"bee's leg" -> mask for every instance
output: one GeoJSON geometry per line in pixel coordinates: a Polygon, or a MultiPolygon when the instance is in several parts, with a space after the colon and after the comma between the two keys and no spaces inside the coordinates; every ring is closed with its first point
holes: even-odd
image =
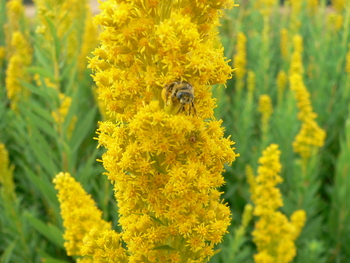
{"type": "Polygon", "coordinates": [[[184,105],[182,103],[177,113],[178,114],[183,111],[184,107],[184,105]]]}
{"type": "Polygon", "coordinates": [[[193,100],[191,104],[193,105],[191,105],[193,109],[196,116],[197,116],[197,110],[196,110],[194,102],[193,103],[193,100]]]}

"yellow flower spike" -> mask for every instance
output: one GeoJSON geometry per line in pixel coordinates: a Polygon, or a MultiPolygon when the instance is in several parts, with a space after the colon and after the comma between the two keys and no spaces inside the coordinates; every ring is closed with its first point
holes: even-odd
{"type": "Polygon", "coordinates": [[[223,49],[216,41],[218,19],[222,14],[219,9],[232,7],[234,2],[225,0],[220,2],[213,0],[201,2],[195,1],[178,2],[164,1],[141,1],[130,2],[122,0],[114,1],[109,0],[101,4],[101,13],[95,17],[95,23],[103,27],[100,37],[100,47],[94,51],[90,64],[99,93],[99,99],[105,103],[107,113],[116,118],[114,122],[102,122],[98,130],[99,145],[108,149],[102,158],[108,177],[114,185],[115,196],[118,203],[120,217],[119,222],[123,229],[121,237],[127,248],[127,262],[202,262],[208,260],[214,253],[214,245],[220,242],[230,223],[230,210],[220,199],[221,193],[216,189],[225,183],[221,174],[224,170],[224,163],[232,163],[237,155],[232,147],[233,142],[224,137],[222,121],[216,121],[213,116],[215,101],[212,97],[210,84],[225,84],[233,70],[227,65],[228,61],[223,55],[223,49]]]}
{"type": "Polygon", "coordinates": [[[272,144],[263,151],[263,156],[259,158],[258,176],[254,178],[251,168],[247,167],[248,181],[250,185],[250,190],[252,194],[251,198],[255,206],[254,211],[254,215],[258,216],[259,218],[255,225],[253,233],[253,240],[257,247],[258,253],[253,256],[256,263],[271,262],[287,263],[292,261],[296,254],[296,248],[294,242],[299,235],[305,223],[306,217],[305,211],[299,210],[294,212],[289,221],[285,215],[277,210],[283,205],[282,198],[279,188],[277,188],[277,184],[281,183],[282,179],[279,174],[281,170],[281,166],[279,158],[281,153],[278,149],[278,145],[272,144]]]}
{"type": "Polygon", "coordinates": [[[31,54],[32,50],[24,35],[21,32],[17,31],[13,33],[11,42],[12,52],[6,72],[6,77],[5,82],[6,84],[7,96],[11,102],[11,108],[16,110],[18,101],[27,99],[28,95],[28,90],[22,87],[22,84],[20,84],[19,80],[24,81],[30,81],[30,74],[24,69],[31,64],[32,58],[31,54]]]}
{"type": "Polygon", "coordinates": [[[300,35],[296,35],[294,38],[294,46],[293,59],[291,63],[289,80],[290,84],[290,89],[294,92],[297,103],[299,109],[298,118],[302,123],[300,131],[295,138],[293,144],[293,148],[295,152],[299,153],[303,160],[303,168],[305,168],[306,162],[316,150],[324,145],[326,134],[324,130],[320,128],[315,120],[317,116],[313,111],[310,98],[310,94],[304,84],[302,76],[303,71],[303,67],[301,58],[303,49],[302,44],[302,39],[300,35]]]}
{"type": "Polygon", "coordinates": [[[83,238],[94,228],[100,231],[108,230],[111,228],[111,224],[102,219],[102,212],[96,207],[95,203],[91,198],[84,190],[78,182],[68,173],[58,173],[53,181],[58,192],[58,199],[60,203],[61,214],[64,222],[63,224],[65,229],[64,238],[66,241],[64,244],[68,255],[73,255],[82,256],[81,247],[83,244],[83,238]]]}

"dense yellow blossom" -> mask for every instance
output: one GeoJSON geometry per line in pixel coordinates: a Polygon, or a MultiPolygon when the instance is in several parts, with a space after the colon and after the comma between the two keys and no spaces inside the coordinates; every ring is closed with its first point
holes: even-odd
{"type": "Polygon", "coordinates": [[[121,245],[121,235],[116,232],[112,230],[108,230],[102,231],[97,228],[93,228],[83,239],[84,244],[81,249],[81,254],[87,256],[91,256],[94,262],[126,262],[127,256],[124,249],[121,245]]]}
{"type": "Polygon", "coordinates": [[[246,45],[247,39],[243,32],[239,32],[237,36],[236,53],[233,58],[233,65],[236,70],[235,73],[236,82],[237,90],[242,90],[245,81],[244,80],[246,73],[247,69],[246,68],[247,64],[247,60],[246,45]]]}
{"type": "Polygon", "coordinates": [[[202,262],[210,258],[214,253],[214,245],[220,242],[230,223],[230,208],[220,200],[221,193],[216,189],[224,184],[222,175],[224,163],[231,163],[236,157],[232,147],[233,142],[224,137],[222,122],[214,119],[213,112],[215,101],[212,97],[210,84],[224,84],[231,75],[232,71],[215,39],[217,32],[216,28],[222,8],[232,8],[233,1],[136,1],[111,0],[101,3],[101,12],[94,21],[104,28],[100,35],[101,46],[93,52],[95,56],[90,61],[90,66],[94,72],[94,79],[98,87],[99,98],[106,105],[107,113],[116,120],[101,123],[98,132],[99,144],[108,150],[102,158],[108,177],[113,183],[120,216],[119,223],[123,229],[121,237],[127,248],[128,262],[202,262]],[[188,114],[188,110],[178,114],[168,114],[165,110],[167,100],[172,98],[166,96],[162,98],[163,88],[175,81],[185,81],[193,85],[196,114],[188,114]]]}
{"type": "Polygon", "coordinates": [[[306,217],[305,211],[301,210],[296,211],[292,214],[290,222],[278,209],[283,206],[282,195],[277,185],[283,181],[279,174],[281,170],[281,166],[279,158],[281,153],[278,149],[278,145],[272,144],[263,151],[263,156],[259,158],[258,175],[254,178],[251,168],[247,168],[248,181],[250,185],[251,198],[255,206],[254,211],[254,215],[259,217],[252,234],[254,243],[256,244],[258,252],[254,257],[255,263],[286,263],[291,262],[296,254],[296,248],[294,242],[299,235],[301,230],[305,223],[306,217]]]}
{"type": "Polygon", "coordinates": [[[292,56],[293,58],[291,64],[289,81],[291,90],[294,91],[295,96],[297,103],[299,109],[298,118],[302,123],[301,129],[294,141],[293,144],[294,151],[300,154],[300,155],[305,161],[311,156],[314,150],[323,146],[325,140],[326,134],[324,130],[319,127],[315,120],[317,116],[313,111],[310,98],[310,94],[304,84],[302,76],[303,71],[303,67],[301,58],[302,54],[302,37],[298,35],[294,37],[294,51],[292,56]]]}
{"type": "Polygon", "coordinates": [[[172,116],[165,113],[159,106],[158,102],[154,101],[140,110],[131,122],[127,125],[121,123],[117,126],[109,122],[101,123],[100,130],[99,142],[110,150],[103,157],[104,165],[108,173],[109,179],[115,182],[116,197],[121,215],[120,223],[123,227],[123,239],[128,245],[128,249],[138,261],[145,262],[144,254],[158,259],[166,252],[153,248],[167,245],[189,258],[204,258],[211,255],[213,246],[221,241],[222,236],[230,222],[229,216],[230,212],[228,207],[220,202],[219,198],[220,194],[216,188],[224,183],[221,174],[223,170],[222,163],[234,161],[235,155],[229,146],[233,143],[223,137],[223,131],[220,120],[207,123],[198,118],[179,115],[172,116]],[[140,245],[141,240],[144,250],[140,251],[140,245]],[[140,241],[136,242],[134,235],[139,237],[140,241]]]}
{"type": "Polygon", "coordinates": [[[10,165],[9,156],[8,157],[8,152],[4,144],[0,143],[0,184],[2,187],[2,191],[4,202],[10,201],[11,200],[13,201],[15,197],[15,188],[13,178],[13,174],[14,166],[10,165]]]}
{"type": "Polygon", "coordinates": [[[81,256],[82,254],[80,249],[83,243],[83,238],[94,228],[100,231],[108,230],[111,228],[111,224],[102,219],[102,213],[96,206],[90,195],[87,194],[79,183],[67,173],[59,173],[53,180],[55,187],[58,191],[58,199],[60,203],[61,215],[63,219],[63,225],[65,229],[64,238],[66,241],[64,244],[68,255],[76,255],[81,256]]]}

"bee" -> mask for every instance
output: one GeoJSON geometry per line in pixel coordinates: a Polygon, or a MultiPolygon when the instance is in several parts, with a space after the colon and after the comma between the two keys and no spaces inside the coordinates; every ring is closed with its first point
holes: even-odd
{"type": "Polygon", "coordinates": [[[196,116],[198,114],[197,113],[194,102],[194,90],[193,86],[189,83],[184,81],[175,81],[170,84],[166,86],[165,85],[166,95],[165,93],[166,100],[166,104],[169,97],[173,101],[178,100],[179,104],[180,102],[180,107],[177,113],[177,114],[181,112],[185,111],[185,106],[189,104],[189,115],[191,114],[191,110],[192,108],[196,116]]]}

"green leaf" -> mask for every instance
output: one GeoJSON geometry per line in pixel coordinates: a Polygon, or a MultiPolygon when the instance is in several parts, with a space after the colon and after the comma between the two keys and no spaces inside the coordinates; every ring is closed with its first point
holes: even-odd
{"type": "Polygon", "coordinates": [[[152,249],[156,250],[177,250],[168,245],[163,245],[161,246],[159,246],[152,249]]]}
{"type": "Polygon", "coordinates": [[[47,17],[46,16],[46,20],[50,29],[50,31],[54,41],[55,53],[55,59],[58,60],[60,54],[61,48],[60,44],[60,40],[57,35],[56,29],[52,21],[47,17]]]}
{"type": "Polygon", "coordinates": [[[49,122],[49,123],[53,123],[53,121],[54,121],[52,116],[47,109],[43,108],[42,106],[37,103],[31,103],[30,105],[32,110],[42,118],[49,122]]]}
{"type": "MultiPolygon", "coordinates": [[[[54,138],[55,138],[59,135],[57,133],[52,126],[53,119],[52,119],[51,115],[45,117],[47,117],[47,118],[51,117],[50,122],[45,121],[45,119],[38,116],[34,114],[29,110],[27,110],[26,115],[37,127],[48,135],[54,138]]],[[[32,102],[34,103],[31,103],[31,107],[34,105],[36,105],[36,110],[39,110],[41,114],[42,113],[44,112],[36,102],[32,102]]]]}
{"type": "Polygon", "coordinates": [[[58,167],[54,162],[53,159],[60,153],[53,151],[53,150],[50,146],[47,141],[44,137],[38,130],[34,123],[30,123],[30,131],[31,135],[28,139],[28,141],[29,145],[35,156],[44,169],[46,170],[47,174],[52,175],[52,176],[61,170],[58,167]]]}
{"type": "Polygon", "coordinates": [[[24,215],[35,229],[53,243],[61,248],[64,248],[64,245],[63,232],[55,226],[46,224],[29,213],[28,212],[24,214],[24,215]]]}
{"type": "Polygon", "coordinates": [[[38,253],[42,258],[43,259],[42,262],[49,263],[68,263],[72,261],[61,260],[63,259],[58,259],[54,258],[48,254],[44,251],[40,249],[39,249],[38,253]]]}
{"type": "Polygon", "coordinates": [[[57,197],[57,193],[53,186],[53,183],[47,178],[41,178],[38,176],[30,169],[24,164],[20,165],[25,169],[26,173],[26,174],[31,182],[40,192],[45,198],[48,202],[50,206],[53,210],[55,213],[56,217],[60,218],[60,214],[59,205],[57,197]]]}
{"type": "Polygon", "coordinates": [[[40,97],[44,98],[45,101],[50,101],[51,99],[50,94],[43,89],[43,87],[38,87],[34,85],[24,81],[19,80],[20,83],[32,93],[38,95],[40,97]]]}
{"type": "Polygon", "coordinates": [[[72,153],[75,153],[78,149],[82,142],[86,137],[86,136],[90,130],[92,125],[94,124],[94,119],[96,115],[97,109],[95,106],[93,109],[92,109],[88,112],[87,113],[82,120],[80,119],[77,123],[76,129],[75,129],[71,139],[72,147],[72,153]]]}
{"type": "Polygon", "coordinates": [[[50,79],[50,80],[54,82],[55,81],[55,77],[54,77],[53,73],[44,68],[38,67],[29,67],[31,68],[26,68],[26,70],[30,73],[35,74],[39,74],[39,75],[50,79]]]}
{"type": "Polygon", "coordinates": [[[35,41],[35,50],[34,48],[35,56],[36,59],[42,67],[43,68],[47,69],[51,69],[52,70],[51,64],[52,66],[52,64],[50,60],[44,52],[45,52],[45,49],[43,49],[41,43],[40,43],[37,41],[35,41]]]}
{"type": "Polygon", "coordinates": [[[3,252],[2,256],[0,258],[0,262],[3,263],[8,263],[12,262],[10,260],[16,244],[17,240],[14,241],[9,245],[7,247],[3,252]]]}

